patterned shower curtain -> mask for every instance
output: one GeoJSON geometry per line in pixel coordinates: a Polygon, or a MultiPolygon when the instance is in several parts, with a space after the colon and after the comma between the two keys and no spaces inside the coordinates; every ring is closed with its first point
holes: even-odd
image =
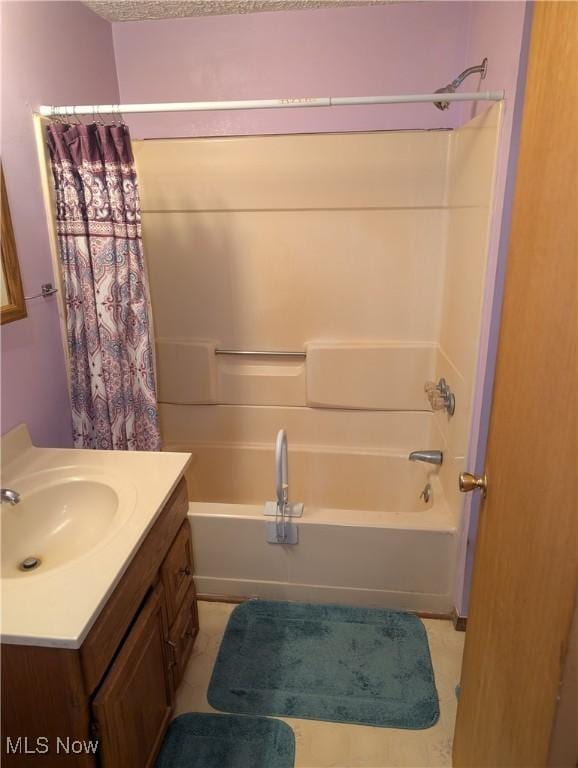
{"type": "Polygon", "coordinates": [[[74,125],[55,123],[48,126],[47,136],[56,192],[56,222],[65,294],[74,444],[78,448],[130,450],[156,450],[160,448],[148,289],[142,246],[138,187],[128,128],[123,125],[74,125]]]}

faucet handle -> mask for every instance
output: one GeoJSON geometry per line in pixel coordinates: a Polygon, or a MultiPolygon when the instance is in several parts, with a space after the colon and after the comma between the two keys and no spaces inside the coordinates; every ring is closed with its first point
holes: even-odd
{"type": "Polygon", "coordinates": [[[14,506],[20,502],[20,495],[17,491],[10,489],[6,488],[2,488],[0,491],[0,498],[1,502],[7,502],[14,506]]]}
{"type": "Polygon", "coordinates": [[[453,416],[455,411],[455,397],[448,384],[444,378],[440,378],[437,384],[432,381],[426,381],[424,388],[433,411],[446,410],[449,416],[453,416]]]}

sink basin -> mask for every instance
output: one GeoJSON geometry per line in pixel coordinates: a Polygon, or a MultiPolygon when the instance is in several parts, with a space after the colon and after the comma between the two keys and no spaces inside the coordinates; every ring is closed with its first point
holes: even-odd
{"type": "Polygon", "coordinates": [[[121,505],[121,498],[126,496],[126,489],[110,478],[86,473],[81,476],[68,476],[64,470],[54,473],[41,473],[13,481],[11,486],[21,494],[21,502],[13,506],[2,504],[0,523],[2,539],[2,578],[29,578],[63,566],[80,558],[107,540],[126,519],[126,504],[121,505]]]}
{"type": "Polygon", "coordinates": [[[0,544],[2,560],[0,572],[0,619],[2,643],[64,648],[78,650],[160,512],[165,505],[191,460],[191,454],[172,452],[91,450],[71,448],[41,448],[33,445],[26,425],[20,424],[0,439],[2,486],[20,493],[20,502],[14,506],[4,502],[0,506],[0,544]],[[26,561],[32,564],[28,571],[19,569],[26,561]]]}

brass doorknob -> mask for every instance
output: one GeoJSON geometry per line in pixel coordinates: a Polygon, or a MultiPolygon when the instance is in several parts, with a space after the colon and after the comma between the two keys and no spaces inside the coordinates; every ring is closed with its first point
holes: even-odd
{"type": "Polygon", "coordinates": [[[463,493],[471,492],[476,489],[480,490],[484,499],[487,492],[487,477],[485,473],[481,476],[477,476],[467,472],[462,472],[459,476],[459,490],[463,493]]]}

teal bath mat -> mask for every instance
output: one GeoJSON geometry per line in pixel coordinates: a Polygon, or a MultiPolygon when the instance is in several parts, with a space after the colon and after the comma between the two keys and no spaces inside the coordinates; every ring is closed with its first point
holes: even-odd
{"type": "Polygon", "coordinates": [[[285,722],[273,719],[201,713],[187,713],[176,718],[170,725],[155,768],[293,768],[295,747],[293,731],[285,722]]]}
{"type": "Polygon", "coordinates": [[[222,642],[208,691],[208,701],[215,709],[246,714],[280,716],[420,730],[432,726],[439,718],[439,705],[425,628],[419,618],[411,614],[386,610],[327,605],[253,600],[239,605],[232,613],[222,642]]]}

